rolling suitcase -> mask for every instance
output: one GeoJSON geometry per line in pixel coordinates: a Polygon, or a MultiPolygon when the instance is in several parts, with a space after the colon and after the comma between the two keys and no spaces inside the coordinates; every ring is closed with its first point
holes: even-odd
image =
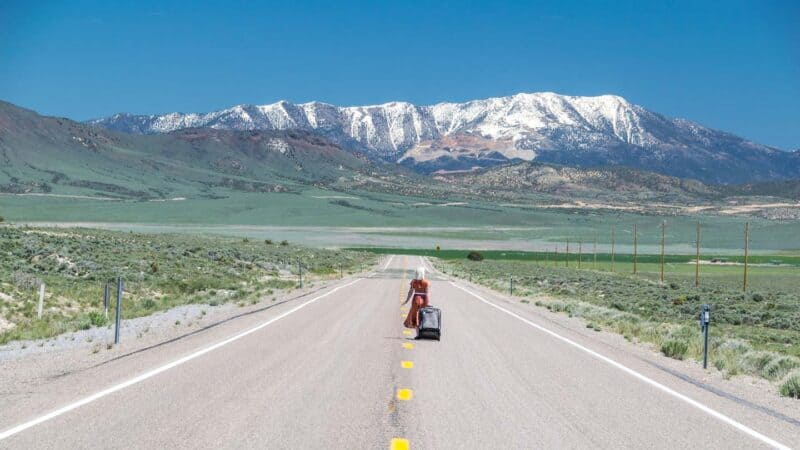
{"type": "Polygon", "coordinates": [[[441,310],[433,307],[426,307],[419,310],[419,324],[417,338],[420,339],[431,339],[440,340],[441,330],[441,310]]]}

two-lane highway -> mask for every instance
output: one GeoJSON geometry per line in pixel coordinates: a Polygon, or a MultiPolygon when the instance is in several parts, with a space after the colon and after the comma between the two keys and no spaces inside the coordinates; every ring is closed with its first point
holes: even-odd
{"type": "Polygon", "coordinates": [[[800,428],[703,391],[624,354],[596,346],[584,335],[554,328],[530,308],[507,303],[497,296],[432,275],[432,303],[443,310],[442,341],[417,341],[404,332],[402,303],[412,269],[426,262],[417,257],[393,256],[375,274],[365,279],[347,281],[281,308],[265,311],[226,336],[211,335],[177,355],[166,349],[152,350],[163,354],[138,355],[58,381],[61,394],[47,409],[41,409],[43,393],[31,392],[30,406],[2,416],[7,423],[0,423],[0,448],[391,448],[437,449],[456,448],[763,448],[800,445],[800,428]],[[84,377],[100,377],[109,370],[135,374],[88,392],[84,377]],[[71,385],[82,386],[71,396],[63,391],[71,385]]]}

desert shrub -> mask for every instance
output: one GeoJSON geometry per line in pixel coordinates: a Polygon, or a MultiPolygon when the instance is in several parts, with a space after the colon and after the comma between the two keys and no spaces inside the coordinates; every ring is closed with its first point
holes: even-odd
{"type": "Polygon", "coordinates": [[[779,387],[779,391],[782,396],[796,398],[800,399],[800,370],[795,370],[786,377],[782,382],[779,387]]]}
{"type": "Polygon", "coordinates": [[[270,239],[265,239],[264,243],[267,245],[273,245],[273,241],[270,239]]]}
{"type": "Polygon", "coordinates": [[[467,256],[467,260],[468,259],[472,261],[482,261],[484,258],[482,254],[476,251],[470,251],[467,256]]]}
{"type": "Polygon", "coordinates": [[[766,351],[749,351],[742,356],[741,360],[749,371],[761,373],[763,369],[775,359],[776,354],[766,351]]]}
{"type": "Polygon", "coordinates": [[[4,217],[2,216],[0,216],[0,223],[3,223],[4,221],[4,217]]]}
{"type": "Polygon", "coordinates": [[[281,246],[288,246],[289,244],[290,243],[286,240],[282,240],[280,243],[281,246]]]}
{"type": "Polygon", "coordinates": [[[146,309],[152,309],[156,307],[156,303],[153,299],[147,298],[142,304],[142,306],[146,309]]]}
{"type": "Polygon", "coordinates": [[[684,359],[685,356],[688,350],[688,344],[685,342],[673,339],[668,339],[662,343],[661,347],[661,351],[665,356],[680,360],[684,359]]]}
{"type": "Polygon", "coordinates": [[[787,356],[778,356],[772,359],[769,363],[764,366],[761,371],[762,376],[768,379],[775,380],[781,378],[793,369],[800,367],[800,361],[799,359],[787,356]]]}
{"type": "Polygon", "coordinates": [[[93,311],[88,314],[89,321],[92,326],[99,327],[105,325],[107,321],[104,313],[97,311],[93,311]]]}

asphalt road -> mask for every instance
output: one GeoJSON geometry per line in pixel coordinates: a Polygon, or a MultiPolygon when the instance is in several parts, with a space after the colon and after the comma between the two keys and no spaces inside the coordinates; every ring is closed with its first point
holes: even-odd
{"type": "Polygon", "coordinates": [[[474,287],[455,284],[436,274],[432,278],[432,303],[443,310],[442,341],[418,341],[403,333],[401,305],[413,269],[422,263],[418,257],[395,256],[383,268],[364,280],[345,280],[338,285],[181,342],[119,360],[93,369],[43,383],[0,414],[0,448],[289,448],[396,449],[501,448],[768,448],[782,445],[800,447],[800,428],[700,389],[619,350],[599,345],[585,334],[556,327],[529,307],[516,305],[474,287]]]}

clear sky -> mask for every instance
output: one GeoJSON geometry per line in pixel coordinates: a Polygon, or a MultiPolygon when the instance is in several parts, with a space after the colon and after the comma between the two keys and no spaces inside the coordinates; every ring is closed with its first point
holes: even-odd
{"type": "Polygon", "coordinates": [[[48,114],[83,120],[119,112],[145,113],[210,111],[241,103],[264,104],[283,99],[298,102],[318,100],[341,105],[375,104],[396,99],[424,104],[542,91],[574,95],[617,94],[667,116],[681,117],[785,149],[800,148],[800,1],[657,1],[535,2],[355,1],[255,3],[226,0],[217,2],[151,1],[26,1],[0,0],[0,98],[48,114]]]}

